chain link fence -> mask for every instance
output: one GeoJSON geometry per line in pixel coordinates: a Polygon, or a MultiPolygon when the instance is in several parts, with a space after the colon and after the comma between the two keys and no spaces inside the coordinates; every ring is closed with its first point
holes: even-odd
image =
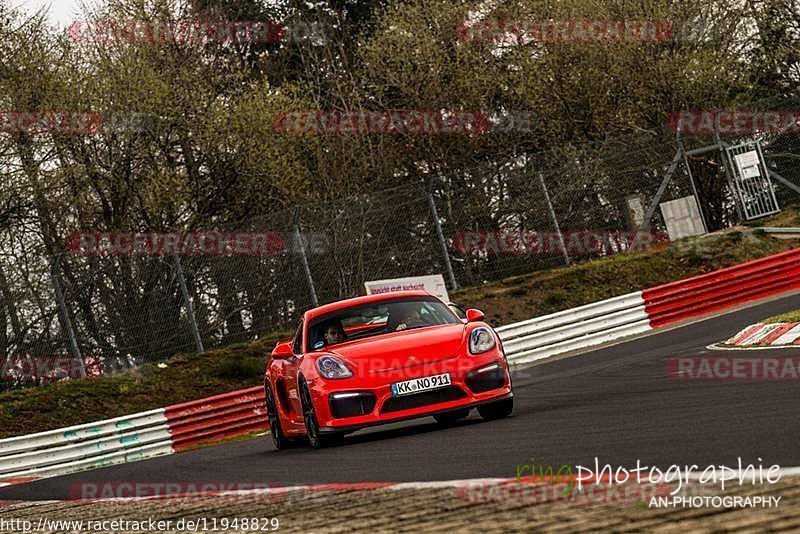
{"type": "MultiPolygon", "coordinates": [[[[296,206],[241,225],[196,229],[172,235],[179,243],[214,236],[214,243],[187,250],[153,245],[160,238],[152,237],[141,253],[131,252],[135,247],[116,248],[111,235],[112,252],[79,241],[99,239],[92,233],[65,239],[64,252],[53,258],[43,253],[44,247],[22,231],[0,235],[0,347],[2,374],[0,389],[40,384],[66,377],[93,376],[158,361],[180,352],[201,352],[277,332],[292,332],[301,314],[312,306],[364,293],[364,281],[442,273],[450,286],[469,286],[642,247],[630,237],[646,227],[653,231],[645,245],[650,247],[666,229],[657,208],[649,221],[644,214],[657,203],[689,196],[696,190],[711,231],[738,222],[721,151],[706,152],[700,158],[684,155],[707,141],[637,137],[582,147],[562,147],[547,153],[512,157],[500,168],[496,164],[404,182],[392,189],[328,202],[296,206]]],[[[799,136],[786,134],[761,139],[767,166],[789,181],[800,185],[799,136]]],[[[779,182],[776,186],[781,203],[797,199],[798,191],[779,182]]]]}

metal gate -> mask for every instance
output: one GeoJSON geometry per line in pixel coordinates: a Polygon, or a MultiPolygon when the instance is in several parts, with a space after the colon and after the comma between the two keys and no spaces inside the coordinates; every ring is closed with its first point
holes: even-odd
{"type": "Polygon", "coordinates": [[[732,182],[736,199],[740,203],[745,220],[751,220],[780,212],[772,183],[765,165],[759,142],[754,142],[728,147],[726,149],[734,176],[732,182]]]}

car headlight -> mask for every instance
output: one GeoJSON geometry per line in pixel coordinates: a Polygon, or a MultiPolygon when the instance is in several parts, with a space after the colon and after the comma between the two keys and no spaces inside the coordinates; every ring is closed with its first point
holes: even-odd
{"type": "Polygon", "coordinates": [[[316,361],[317,368],[321,375],[323,377],[327,379],[339,379],[352,377],[353,375],[352,371],[338,358],[331,356],[323,356],[316,361]]]}
{"type": "Polygon", "coordinates": [[[469,342],[469,352],[474,355],[486,352],[492,349],[496,346],[496,342],[494,336],[489,329],[482,327],[478,327],[471,332],[469,342]]]}

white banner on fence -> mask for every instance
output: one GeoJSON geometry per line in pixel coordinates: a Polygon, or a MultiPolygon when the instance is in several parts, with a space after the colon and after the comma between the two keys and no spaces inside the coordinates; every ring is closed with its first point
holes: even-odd
{"type": "Polygon", "coordinates": [[[742,178],[751,178],[760,176],[760,159],[757,151],[754,150],[734,156],[741,172],[742,178]]]}
{"type": "Polygon", "coordinates": [[[444,278],[440,273],[436,275],[420,276],[364,282],[367,294],[378,294],[409,290],[424,290],[429,292],[448,303],[449,299],[444,278]]]}

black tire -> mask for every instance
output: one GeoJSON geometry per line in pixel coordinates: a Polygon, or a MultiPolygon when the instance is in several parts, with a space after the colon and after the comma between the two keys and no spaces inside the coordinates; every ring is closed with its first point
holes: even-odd
{"type": "Polygon", "coordinates": [[[274,396],[268,383],[265,387],[265,395],[268,421],[272,443],[276,450],[284,450],[291,447],[293,444],[292,440],[286,436],[283,432],[277,412],[277,408],[274,396]]]}
{"type": "Polygon", "coordinates": [[[478,407],[478,411],[482,418],[486,420],[493,420],[507,417],[512,414],[513,408],[513,397],[488,404],[485,404],[478,407]]]}
{"type": "Polygon", "coordinates": [[[343,442],[344,435],[339,433],[321,433],[314,409],[312,399],[305,380],[300,378],[300,393],[301,403],[303,410],[303,415],[306,428],[307,439],[312,448],[317,449],[333,446],[341,445],[343,442]]]}
{"type": "Polygon", "coordinates": [[[439,424],[446,425],[452,424],[458,421],[467,417],[470,412],[470,408],[438,414],[434,415],[434,418],[439,424]]]}

